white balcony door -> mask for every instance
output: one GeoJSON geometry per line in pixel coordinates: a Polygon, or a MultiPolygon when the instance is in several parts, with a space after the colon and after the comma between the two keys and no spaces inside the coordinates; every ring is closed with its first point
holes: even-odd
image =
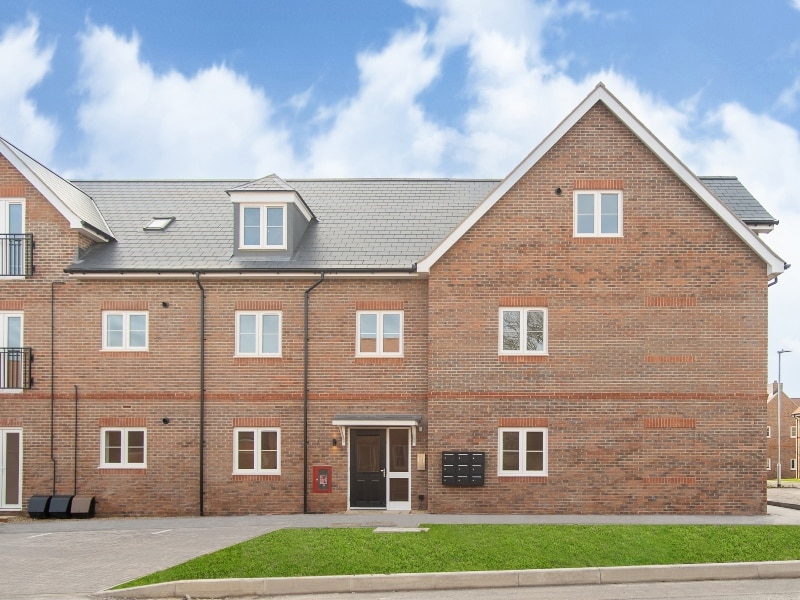
{"type": "Polygon", "coordinates": [[[18,313],[0,313],[0,389],[17,389],[22,387],[22,351],[22,315],[18,313]]]}
{"type": "MultiPolygon", "coordinates": [[[[20,236],[16,238],[10,237],[4,238],[0,251],[0,275],[13,276],[20,276],[24,274],[25,261],[24,257],[25,251],[24,239],[20,236]]],[[[22,200],[0,200],[0,234],[24,234],[24,206],[22,200]]]]}

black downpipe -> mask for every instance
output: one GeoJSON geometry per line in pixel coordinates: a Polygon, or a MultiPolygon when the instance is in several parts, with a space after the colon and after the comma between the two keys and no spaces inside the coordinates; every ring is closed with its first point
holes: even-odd
{"type": "Polygon", "coordinates": [[[78,457],[78,386],[76,383],[74,386],[74,470],[73,479],[74,483],[73,490],[73,496],[77,496],[77,475],[78,469],[77,465],[78,457]]]}
{"type": "Polygon", "coordinates": [[[309,297],[311,292],[324,281],[325,273],[321,271],[320,277],[312,286],[305,290],[304,295],[304,354],[303,377],[303,425],[304,429],[303,440],[303,514],[308,514],[308,414],[309,392],[308,380],[309,378],[309,297]]]}
{"type": "Polygon", "coordinates": [[[196,283],[200,291],[200,389],[199,393],[200,411],[199,436],[199,512],[200,516],[204,516],[204,445],[205,441],[204,436],[205,432],[204,425],[205,401],[205,289],[200,281],[200,272],[195,272],[196,283]]]}
{"type": "Polygon", "coordinates": [[[55,421],[54,417],[55,403],[55,285],[65,283],[62,281],[52,281],[51,284],[50,306],[51,310],[51,329],[50,352],[51,356],[50,367],[50,457],[52,465],[52,495],[56,495],[56,461],[54,451],[54,439],[55,435],[54,431],[55,421]]]}

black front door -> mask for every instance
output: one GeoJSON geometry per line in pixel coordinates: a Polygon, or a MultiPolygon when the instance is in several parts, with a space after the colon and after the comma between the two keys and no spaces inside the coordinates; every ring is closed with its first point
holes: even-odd
{"type": "Polygon", "coordinates": [[[351,507],[372,508],[386,508],[386,479],[385,430],[366,430],[352,429],[350,449],[351,493],[351,507]]]}

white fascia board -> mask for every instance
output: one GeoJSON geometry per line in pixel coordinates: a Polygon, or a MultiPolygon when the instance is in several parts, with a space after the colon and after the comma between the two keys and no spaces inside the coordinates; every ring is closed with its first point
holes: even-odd
{"type": "Polygon", "coordinates": [[[294,204],[301,212],[308,221],[312,220],[314,216],[309,210],[296,191],[262,191],[233,190],[228,192],[232,202],[239,204],[294,204]]]}
{"type": "Polygon", "coordinates": [[[776,254],[742,221],[704,186],[701,181],[628,110],[628,109],[600,83],[497,187],[491,194],[468,215],[445,239],[424,258],[418,262],[418,271],[428,274],[433,265],[482,217],[599,101],[604,103],[609,110],[618,118],[647,146],[702,200],[766,263],[768,277],[775,277],[785,271],[785,262],[776,254]]]}
{"type": "Polygon", "coordinates": [[[167,270],[160,272],[155,270],[151,272],[132,271],[85,272],[75,271],[67,273],[71,279],[88,280],[176,280],[195,279],[195,273],[199,272],[202,280],[269,279],[302,279],[315,280],[319,278],[320,273],[324,271],[326,279],[427,279],[427,275],[409,271],[389,271],[349,272],[345,271],[331,272],[324,269],[317,271],[291,271],[281,272],[271,271],[267,272],[255,271],[206,271],[201,268],[196,271],[171,271],[167,270]]]}
{"type": "MultiPolygon", "coordinates": [[[[108,242],[107,238],[103,237],[96,232],[84,225],[84,221],[65,204],[56,193],[43,182],[17,155],[6,143],[1,137],[0,139],[0,152],[56,209],[68,222],[71,229],[78,229],[92,240],[102,242],[108,242]]],[[[103,223],[108,227],[107,223],[103,223]]]]}

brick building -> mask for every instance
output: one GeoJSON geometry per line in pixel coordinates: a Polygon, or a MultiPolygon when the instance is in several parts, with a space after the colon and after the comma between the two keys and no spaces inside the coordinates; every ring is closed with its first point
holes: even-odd
{"type": "Polygon", "coordinates": [[[781,450],[781,479],[793,479],[798,477],[798,424],[795,414],[800,419],[800,402],[790,397],[783,390],[781,396],[781,403],[780,434],[778,430],[778,382],[776,381],[770,385],[767,403],[767,426],[766,430],[767,446],[767,479],[777,479],[778,451],[778,442],[780,438],[781,450]]]}
{"type": "Polygon", "coordinates": [[[0,267],[3,366],[0,375],[0,458],[4,471],[1,510],[21,510],[32,494],[74,494],[95,496],[99,515],[162,515],[336,512],[359,508],[494,513],[763,513],[766,507],[763,385],[767,377],[767,286],[786,266],[757,236],[777,223],[734,177],[697,178],[601,84],[504,180],[284,180],[274,174],[254,181],[66,181],[12,145],[0,139],[0,231],[5,232],[0,267]]]}

